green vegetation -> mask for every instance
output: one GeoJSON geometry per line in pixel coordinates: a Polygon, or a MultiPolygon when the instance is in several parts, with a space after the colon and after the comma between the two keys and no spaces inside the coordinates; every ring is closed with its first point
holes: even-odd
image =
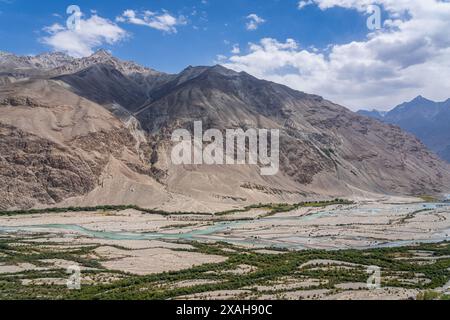
{"type": "Polygon", "coordinates": [[[437,202],[439,202],[439,200],[435,197],[427,195],[423,195],[419,197],[423,200],[423,201],[432,203],[437,202]]]}
{"type": "Polygon", "coordinates": [[[321,281],[303,290],[324,289],[339,293],[336,284],[359,282],[365,283],[368,277],[366,270],[367,266],[374,265],[382,268],[382,286],[397,288],[415,288],[425,291],[418,299],[441,299],[446,297],[430,293],[435,289],[443,286],[450,280],[450,243],[426,244],[410,247],[364,250],[352,250],[330,251],[320,250],[290,251],[271,249],[276,254],[262,253],[222,243],[210,244],[190,243],[194,249],[176,249],[182,251],[224,256],[228,259],[222,263],[207,264],[176,272],[167,272],[159,274],[140,276],[105,269],[102,265],[102,258],[95,255],[95,249],[101,245],[86,245],[82,247],[54,249],[63,244],[48,242],[44,244],[29,238],[0,238],[0,264],[30,263],[41,268],[31,271],[19,272],[11,274],[0,274],[0,299],[168,299],[199,293],[207,294],[219,290],[248,290],[247,297],[256,297],[265,294],[281,297],[292,289],[280,287],[275,288],[274,284],[300,282],[306,279],[317,279],[321,281]],[[43,269],[49,259],[61,259],[78,263],[89,270],[83,270],[83,277],[109,277],[110,281],[83,283],[81,290],[70,291],[63,285],[36,284],[23,286],[23,280],[28,279],[62,278],[68,279],[64,269],[52,268],[48,270],[43,269]],[[181,281],[195,281],[201,279],[211,283],[177,287],[181,281]],[[318,266],[310,261],[320,260],[338,261],[338,264],[323,264],[318,266]],[[243,265],[251,267],[250,271],[239,273],[231,272],[243,265]],[[421,260],[417,252],[426,253],[434,259],[421,260]],[[266,286],[260,290],[256,286],[266,286]]]}
{"type": "Polygon", "coordinates": [[[150,214],[154,214],[166,216],[173,215],[178,215],[182,214],[187,215],[212,215],[208,213],[188,212],[168,212],[161,210],[141,208],[141,207],[133,205],[119,205],[115,206],[111,205],[103,205],[105,206],[83,207],[52,208],[40,209],[21,210],[5,211],[0,211],[0,216],[26,215],[35,214],[55,213],[78,212],[86,212],[109,211],[113,211],[117,212],[129,209],[133,209],[145,213],[150,214]]]}
{"type": "Polygon", "coordinates": [[[423,210],[418,210],[408,214],[397,221],[398,224],[402,224],[406,223],[409,220],[414,219],[414,217],[418,214],[423,212],[432,211],[432,209],[421,209],[423,210]]]}
{"type": "Polygon", "coordinates": [[[443,294],[435,291],[429,290],[421,293],[417,296],[417,300],[450,300],[450,295],[448,294],[443,294]]]}
{"type": "Polygon", "coordinates": [[[347,205],[354,204],[354,202],[348,200],[340,199],[333,199],[335,200],[323,201],[318,201],[302,202],[294,204],[275,204],[271,203],[267,204],[260,204],[248,206],[242,209],[225,211],[214,214],[217,216],[221,216],[239,213],[247,212],[253,209],[264,209],[268,211],[267,216],[273,215],[277,213],[288,212],[303,207],[324,207],[332,205],[340,205],[338,204],[347,205]]]}
{"type": "Polygon", "coordinates": [[[190,227],[194,227],[198,225],[194,223],[184,223],[186,224],[180,223],[182,224],[175,224],[163,226],[161,228],[162,230],[171,229],[182,229],[190,227]]]}

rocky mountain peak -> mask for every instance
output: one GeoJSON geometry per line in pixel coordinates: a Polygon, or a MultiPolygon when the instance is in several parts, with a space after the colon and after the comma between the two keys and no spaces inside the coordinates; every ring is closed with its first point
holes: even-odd
{"type": "Polygon", "coordinates": [[[236,76],[240,74],[236,72],[221,65],[215,65],[213,66],[196,66],[198,67],[189,66],[183,70],[180,74],[180,76],[184,77],[191,78],[198,76],[204,73],[207,73],[211,75],[217,74],[215,75],[232,76],[236,76]]]}
{"type": "Polygon", "coordinates": [[[431,149],[450,163],[450,146],[449,142],[450,136],[450,132],[448,124],[450,120],[450,99],[443,102],[435,102],[420,95],[410,101],[400,104],[380,117],[380,112],[376,111],[369,112],[365,111],[359,111],[359,113],[382,121],[388,123],[400,126],[403,129],[415,135],[431,149]]]}
{"type": "Polygon", "coordinates": [[[208,69],[210,72],[214,72],[223,75],[236,75],[240,74],[236,72],[221,65],[218,64],[213,66],[208,69]]]}
{"type": "Polygon", "coordinates": [[[110,52],[110,51],[104,49],[100,49],[95,52],[95,53],[90,56],[93,57],[98,57],[111,58],[113,57],[111,53],[110,52]]]}
{"type": "Polygon", "coordinates": [[[89,62],[93,64],[98,63],[109,63],[113,65],[116,64],[120,64],[122,61],[112,56],[112,54],[102,48],[94,53],[90,56],[81,59],[87,62],[89,61],[89,62]]]}
{"type": "Polygon", "coordinates": [[[73,58],[63,53],[58,52],[46,53],[35,55],[19,56],[9,53],[4,52],[0,56],[0,65],[4,71],[5,70],[11,71],[18,70],[22,71],[25,69],[33,69],[41,71],[47,70],[59,67],[67,63],[70,63],[73,59],[73,58]]]}
{"type": "Polygon", "coordinates": [[[4,52],[0,54],[0,66],[2,70],[14,73],[18,72],[22,73],[26,70],[30,70],[32,74],[38,74],[48,76],[59,76],[78,72],[91,66],[98,64],[109,64],[119,71],[127,75],[136,74],[142,74],[146,76],[158,76],[164,74],[130,61],[124,61],[115,57],[108,51],[104,49],[100,49],[90,56],[81,58],[74,58],[62,52],[54,52],[44,53],[34,56],[19,56],[4,52]]]}
{"type": "Polygon", "coordinates": [[[418,96],[411,101],[411,102],[418,103],[427,103],[434,102],[426,98],[421,95],[420,95],[418,96]]]}
{"type": "Polygon", "coordinates": [[[67,54],[63,52],[44,52],[46,53],[42,53],[35,56],[38,58],[59,59],[63,58],[67,60],[73,60],[74,58],[67,54]]]}

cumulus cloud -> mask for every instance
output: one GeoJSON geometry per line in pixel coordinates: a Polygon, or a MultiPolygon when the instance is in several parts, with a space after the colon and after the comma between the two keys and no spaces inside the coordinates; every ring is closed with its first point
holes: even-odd
{"type": "Polygon", "coordinates": [[[127,32],[108,19],[103,18],[93,13],[93,15],[85,20],[81,15],[80,20],[79,28],[68,29],[67,27],[57,23],[43,28],[47,35],[41,39],[43,43],[50,46],[56,51],[61,51],[75,57],[82,57],[91,55],[94,51],[94,49],[106,44],[114,44],[127,37],[127,32]]]}
{"type": "Polygon", "coordinates": [[[257,30],[260,25],[266,22],[266,20],[260,17],[256,14],[251,14],[246,17],[247,18],[246,29],[250,31],[252,31],[257,30]]]}
{"type": "Polygon", "coordinates": [[[302,0],[298,2],[298,9],[300,9],[300,10],[309,5],[313,4],[313,1],[311,0],[302,0]]]}
{"type": "Polygon", "coordinates": [[[338,6],[366,13],[367,7],[375,3],[383,7],[388,16],[382,29],[368,33],[366,40],[334,45],[319,51],[308,48],[303,48],[293,39],[282,41],[276,39],[266,38],[257,43],[250,43],[248,52],[244,54],[233,54],[223,65],[238,71],[246,71],[258,77],[282,83],[306,92],[319,94],[353,109],[374,107],[384,109],[410,99],[419,94],[438,100],[449,99],[450,85],[450,38],[447,33],[450,28],[450,3],[436,0],[312,0],[313,3],[323,10],[338,6]]]}
{"type": "Polygon", "coordinates": [[[184,16],[176,17],[166,11],[159,13],[147,10],[141,13],[129,9],[124,11],[122,15],[116,18],[116,22],[124,22],[137,25],[145,26],[168,33],[177,33],[177,26],[188,24],[184,16]]]}
{"type": "Polygon", "coordinates": [[[231,51],[232,54],[240,54],[241,51],[240,48],[239,44],[234,44],[231,51]]]}

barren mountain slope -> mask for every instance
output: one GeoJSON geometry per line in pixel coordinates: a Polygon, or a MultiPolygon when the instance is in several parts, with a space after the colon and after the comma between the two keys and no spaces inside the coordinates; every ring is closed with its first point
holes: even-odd
{"type": "MultiPolygon", "coordinates": [[[[152,134],[154,141],[163,141],[162,145],[167,145],[168,133],[179,127],[192,128],[193,121],[202,120],[205,130],[209,128],[277,128],[281,130],[281,172],[275,177],[256,178],[249,173],[253,170],[231,167],[219,170],[204,166],[189,168],[171,167],[167,160],[163,163],[171,173],[169,183],[172,188],[188,190],[190,181],[202,181],[198,186],[204,193],[208,190],[233,190],[236,197],[250,187],[258,192],[269,189],[333,195],[350,195],[360,189],[378,193],[397,194],[434,194],[448,189],[450,178],[449,167],[430,152],[415,138],[397,128],[361,116],[317,96],[305,94],[274,83],[259,80],[247,74],[234,72],[219,66],[208,68],[189,68],[152,95],[159,98],[139,110],[136,116],[146,130],[152,134]],[[229,181],[218,185],[217,181],[229,181]]],[[[158,154],[170,149],[166,146],[158,154]]]]}
{"type": "Polygon", "coordinates": [[[63,81],[70,85],[73,91],[81,96],[105,106],[108,105],[118,104],[122,106],[142,105],[148,98],[146,92],[139,87],[134,81],[125,76],[111,65],[105,64],[96,64],[74,74],[61,76],[54,79],[63,81]]]}
{"type": "MultiPolygon", "coordinates": [[[[245,73],[237,73],[222,67],[190,67],[177,75],[168,75],[121,61],[103,51],[90,57],[65,61],[63,56],[47,56],[44,68],[22,69],[22,76],[7,74],[0,64],[0,200],[0,208],[58,205],[135,204],[147,207],[160,207],[170,210],[187,210],[212,211],[259,202],[297,201],[307,198],[375,196],[380,194],[413,195],[448,193],[450,184],[450,167],[426,149],[417,139],[395,127],[356,114],[323,98],[293,90],[285,86],[257,79],[245,73]],[[193,121],[203,120],[203,129],[261,128],[281,130],[280,171],[276,176],[261,176],[259,166],[244,165],[222,166],[174,166],[169,158],[173,143],[169,140],[174,129],[185,128],[192,130],[193,121]]],[[[6,60],[19,61],[8,56],[6,60]]]]}
{"type": "Polygon", "coordinates": [[[166,197],[162,187],[153,179],[157,174],[148,164],[141,146],[125,125],[102,107],[69,91],[62,82],[42,79],[16,83],[0,88],[0,200],[0,208],[21,208],[54,205],[70,197],[83,196],[97,189],[101,189],[106,198],[106,203],[114,202],[118,193],[126,194],[128,190],[117,190],[107,181],[112,178],[132,181],[128,186],[131,190],[136,183],[149,196],[154,196],[162,202],[166,197]]]}

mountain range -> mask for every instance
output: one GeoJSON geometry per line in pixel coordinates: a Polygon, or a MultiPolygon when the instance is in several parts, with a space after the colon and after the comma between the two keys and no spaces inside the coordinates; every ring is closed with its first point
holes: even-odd
{"type": "Polygon", "coordinates": [[[417,138],[395,126],[362,116],[319,96],[297,91],[285,86],[256,78],[244,72],[236,72],[220,66],[189,67],[178,74],[168,74],[115,58],[108,51],[101,50],[89,57],[78,59],[59,53],[48,53],[28,58],[6,53],[0,53],[0,209],[58,206],[134,204],[150,208],[185,211],[216,211],[252,203],[284,202],[335,197],[367,198],[382,195],[436,195],[450,192],[450,166],[425,147],[417,138]],[[181,128],[192,130],[193,121],[203,121],[204,129],[266,128],[280,130],[280,172],[274,176],[261,176],[257,165],[225,166],[192,165],[174,166],[170,160],[172,131],[181,128]]]}
{"type": "Polygon", "coordinates": [[[381,112],[376,110],[368,111],[361,110],[357,113],[377,119],[384,122],[396,125],[418,137],[424,144],[446,161],[450,162],[450,99],[442,102],[436,102],[419,96],[411,101],[400,104],[388,112],[381,112]]]}

